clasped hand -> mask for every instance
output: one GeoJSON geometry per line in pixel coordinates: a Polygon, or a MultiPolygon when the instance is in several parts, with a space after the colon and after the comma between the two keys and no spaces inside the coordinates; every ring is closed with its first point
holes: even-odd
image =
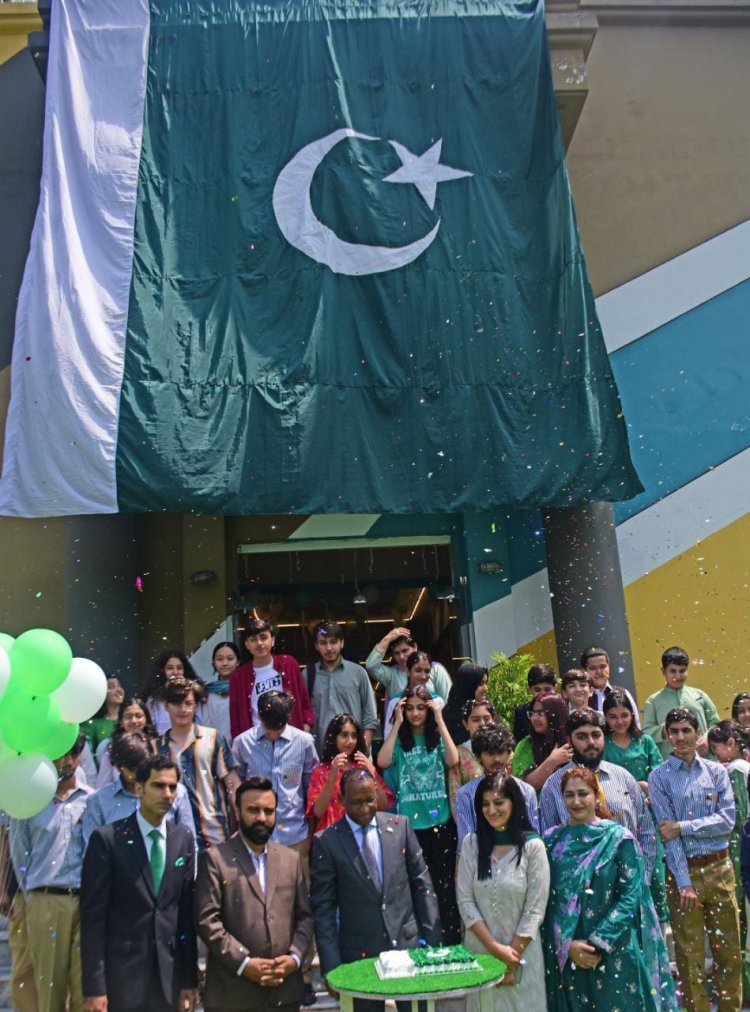
{"type": "Polygon", "coordinates": [[[284,955],[273,958],[256,957],[249,960],[243,972],[243,976],[261,986],[270,987],[280,986],[284,979],[297,969],[296,961],[289,955],[284,955]]]}
{"type": "Polygon", "coordinates": [[[569,951],[569,958],[576,966],[582,969],[591,969],[596,967],[601,960],[601,955],[597,953],[595,947],[583,940],[572,940],[569,951]]]}

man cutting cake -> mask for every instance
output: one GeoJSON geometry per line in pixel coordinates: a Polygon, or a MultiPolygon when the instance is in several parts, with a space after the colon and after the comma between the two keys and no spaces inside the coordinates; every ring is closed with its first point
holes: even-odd
{"type": "MultiPolygon", "coordinates": [[[[386,950],[402,950],[414,948],[421,942],[431,945],[441,945],[441,933],[437,901],[418,841],[406,817],[377,812],[377,784],[367,769],[353,768],[342,776],[341,793],[345,816],[314,838],[311,865],[311,897],[321,971],[325,976],[341,964],[368,957],[376,957],[386,950]]],[[[382,1012],[383,1002],[355,998],[355,1012],[382,1012]]]]}

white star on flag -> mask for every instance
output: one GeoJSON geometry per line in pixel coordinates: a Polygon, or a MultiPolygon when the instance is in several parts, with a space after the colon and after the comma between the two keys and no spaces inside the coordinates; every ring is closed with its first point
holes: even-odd
{"type": "Polygon", "coordinates": [[[398,142],[391,140],[389,142],[395,150],[402,162],[402,167],[385,178],[384,182],[401,183],[413,183],[430,208],[434,209],[437,183],[453,180],[473,175],[473,173],[456,169],[440,164],[442,138],[419,157],[398,142]]]}

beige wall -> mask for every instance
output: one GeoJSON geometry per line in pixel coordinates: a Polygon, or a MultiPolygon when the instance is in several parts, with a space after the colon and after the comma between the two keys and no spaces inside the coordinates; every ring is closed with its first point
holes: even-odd
{"type": "Polygon", "coordinates": [[[0,63],[10,58],[26,46],[29,33],[42,28],[41,20],[38,16],[36,3],[13,2],[0,4],[0,63]]]}
{"type": "Polygon", "coordinates": [[[227,597],[226,556],[223,518],[187,515],[151,514],[138,518],[138,533],[140,556],[140,573],[143,589],[140,596],[141,614],[141,635],[140,654],[142,670],[147,670],[154,656],[166,647],[176,647],[190,653],[217,628],[231,610],[231,604],[227,597]],[[193,572],[211,569],[218,575],[215,582],[205,586],[194,586],[189,579],[193,572]]]}
{"type": "Polygon", "coordinates": [[[750,27],[623,26],[600,24],[587,63],[589,93],[567,155],[573,194],[590,275],[597,295],[625,282],[750,217],[750,27]]]}

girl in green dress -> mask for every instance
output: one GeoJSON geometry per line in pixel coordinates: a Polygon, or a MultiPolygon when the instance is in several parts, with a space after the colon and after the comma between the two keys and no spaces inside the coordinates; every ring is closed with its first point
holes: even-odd
{"type": "Polygon", "coordinates": [[[405,690],[394,709],[392,726],[378,754],[377,767],[390,773],[387,779],[396,796],[398,813],[408,817],[418,839],[430,874],[438,901],[444,945],[460,943],[461,931],[454,884],[457,846],[457,832],[450,810],[446,781],[446,770],[458,764],[458,753],[445,722],[440,704],[423,685],[405,690]]]}
{"type": "Polygon", "coordinates": [[[636,842],[628,830],[607,818],[609,814],[596,774],[588,768],[570,767],[562,777],[561,788],[570,823],[552,829],[544,836],[550,861],[551,889],[544,930],[548,1005],[549,1012],[577,1012],[599,1010],[610,1012],[675,1012],[679,1008],[669,967],[668,955],[645,878],[643,860],[636,842]]]}
{"type": "Polygon", "coordinates": [[[116,726],[119,708],[124,698],[124,691],[118,676],[107,676],[107,692],[104,702],[95,715],[81,725],[81,729],[86,733],[92,752],[96,755],[98,747],[103,741],[111,736],[116,726]]]}
{"type": "Polygon", "coordinates": [[[750,999],[750,965],[743,945],[747,934],[747,915],[744,886],[741,872],[740,853],[743,827],[748,815],[748,776],[750,772],[750,765],[744,756],[745,733],[740,725],[732,720],[723,720],[710,729],[707,736],[710,750],[718,762],[722,763],[728,772],[735,800],[735,825],[730,837],[729,850],[735,873],[735,886],[737,901],[740,913],[740,936],[743,952],[743,1001],[746,1005],[750,999]]]}
{"type": "MultiPolygon", "coordinates": [[[[604,699],[603,710],[606,723],[603,759],[628,770],[638,783],[648,804],[648,775],[664,760],[653,737],[642,732],[635,722],[635,715],[629,698],[622,690],[615,689],[604,699]]],[[[658,830],[656,836],[657,853],[650,884],[652,896],[659,920],[663,924],[669,923],[669,912],[666,890],[666,869],[664,849],[658,830]]]]}

